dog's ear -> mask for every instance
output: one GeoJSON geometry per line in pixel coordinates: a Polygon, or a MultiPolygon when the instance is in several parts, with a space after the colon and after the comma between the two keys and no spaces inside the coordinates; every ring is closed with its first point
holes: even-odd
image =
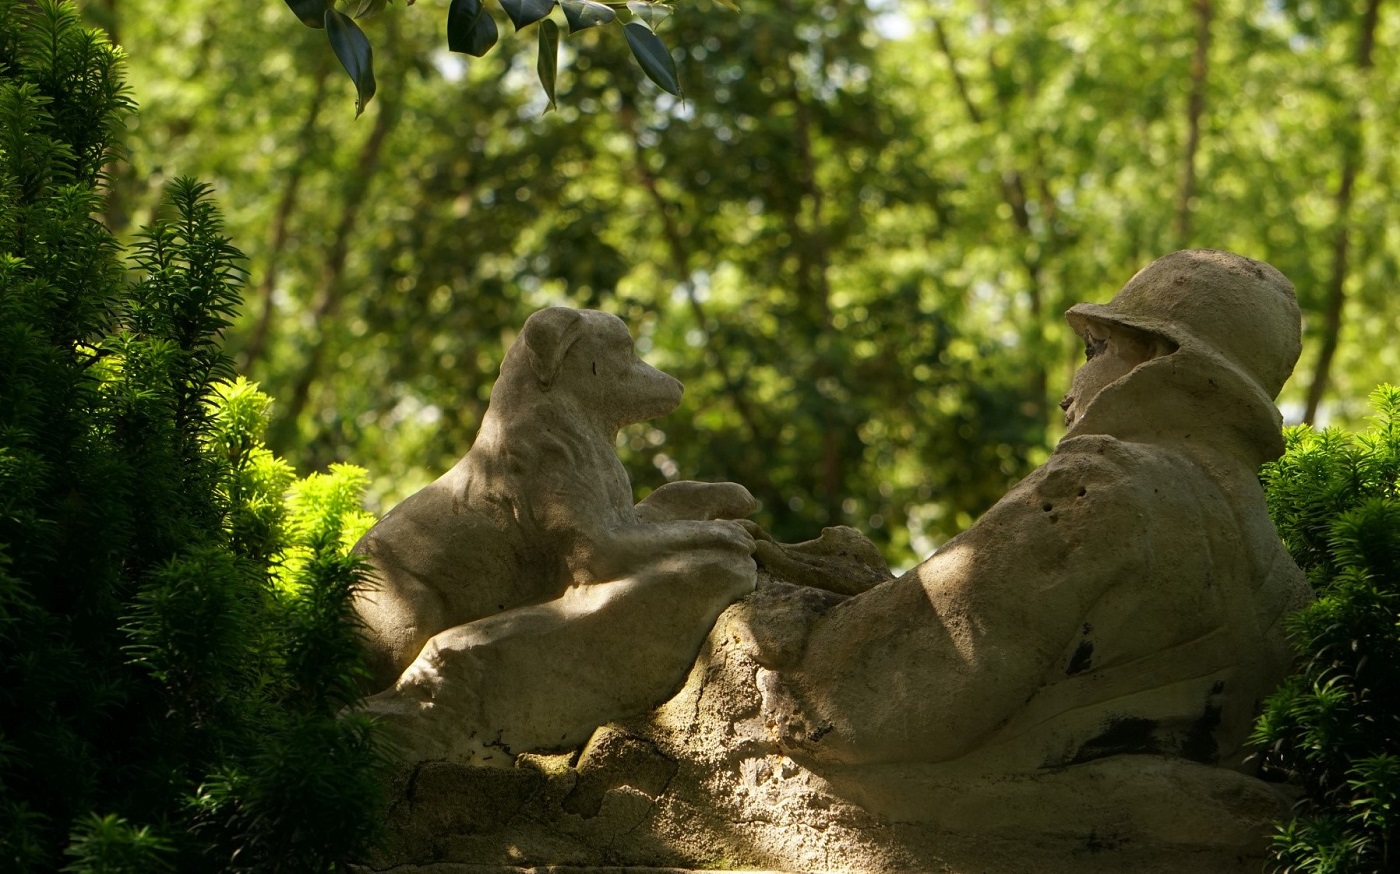
{"type": "Polygon", "coordinates": [[[535,313],[528,318],[522,329],[520,339],[524,343],[530,365],[542,391],[549,391],[557,378],[569,348],[579,339],[584,319],[578,311],[564,307],[551,307],[535,313]]]}

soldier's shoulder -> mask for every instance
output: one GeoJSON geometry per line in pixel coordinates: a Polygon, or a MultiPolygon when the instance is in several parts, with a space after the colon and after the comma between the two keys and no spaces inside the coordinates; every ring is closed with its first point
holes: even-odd
{"type": "Polygon", "coordinates": [[[1083,435],[1062,440],[1048,461],[1027,480],[1033,481],[1038,492],[1075,497],[1082,496],[1092,489],[1101,496],[1107,493],[1131,500],[1133,496],[1160,486],[1163,477],[1170,478],[1177,466],[1170,453],[1161,447],[1148,444],[1124,441],[1108,435],[1083,435]]]}

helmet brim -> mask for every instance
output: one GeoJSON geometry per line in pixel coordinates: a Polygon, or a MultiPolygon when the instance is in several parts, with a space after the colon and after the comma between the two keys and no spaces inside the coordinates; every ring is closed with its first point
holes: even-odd
{"type": "Polygon", "coordinates": [[[1112,326],[1123,326],[1156,337],[1162,338],[1180,346],[1183,338],[1179,336],[1180,326],[1160,319],[1136,317],[1121,312],[1106,304],[1080,303],[1070,308],[1065,314],[1066,320],[1077,335],[1083,336],[1090,324],[1095,323],[1112,326]]]}

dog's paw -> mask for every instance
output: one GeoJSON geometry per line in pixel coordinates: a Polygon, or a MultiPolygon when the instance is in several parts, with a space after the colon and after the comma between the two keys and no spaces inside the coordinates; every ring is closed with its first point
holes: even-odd
{"type": "Polygon", "coordinates": [[[752,534],[740,521],[732,520],[713,520],[709,524],[714,532],[717,544],[726,548],[733,549],[746,555],[752,555],[756,548],[756,543],[752,534]]]}

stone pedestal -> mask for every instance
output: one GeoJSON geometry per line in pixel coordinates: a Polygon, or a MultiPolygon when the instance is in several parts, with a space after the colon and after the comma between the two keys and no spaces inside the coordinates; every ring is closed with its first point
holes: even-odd
{"type": "Polygon", "coordinates": [[[819,610],[826,596],[780,583],[761,573],[758,594],[722,615],[680,692],[651,714],[599,728],[582,750],[549,755],[526,754],[510,770],[430,760],[401,768],[394,781],[390,844],[361,870],[402,874],[477,874],[726,871],[1012,874],[1053,871],[1080,874],[1256,874],[1262,867],[1270,825],[1286,814],[1289,799],[1278,787],[1230,770],[1163,756],[1123,754],[1065,767],[1015,774],[986,774],[981,764],[804,766],[782,751],[760,680],[765,670],[750,656],[752,613],[767,601],[800,599],[819,610]]]}

